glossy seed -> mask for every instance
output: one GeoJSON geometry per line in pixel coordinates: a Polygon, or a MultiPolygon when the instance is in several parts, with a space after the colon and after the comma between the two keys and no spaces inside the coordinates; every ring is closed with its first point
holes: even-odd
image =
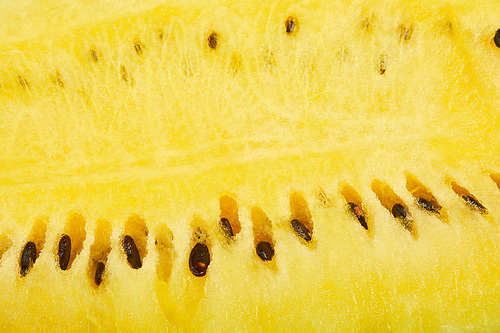
{"type": "Polygon", "coordinates": [[[29,270],[33,265],[35,263],[37,254],[36,245],[32,242],[28,242],[25,246],[22,253],[20,264],[20,272],[21,276],[26,276],[29,270]]]}
{"type": "Polygon", "coordinates": [[[408,216],[408,212],[407,210],[402,204],[398,203],[394,205],[392,209],[392,215],[396,218],[403,220],[407,220],[408,216]]]}
{"type": "Polygon", "coordinates": [[[418,198],[417,201],[420,207],[430,212],[439,214],[440,213],[439,211],[440,209],[434,205],[434,203],[423,198],[418,198]]]}
{"type": "Polygon", "coordinates": [[[274,250],[269,242],[262,241],[257,244],[256,248],[256,252],[260,259],[264,261],[271,261],[274,255],[274,250]]]}
{"type": "Polygon", "coordinates": [[[357,205],[353,203],[348,203],[349,206],[351,211],[355,216],[358,220],[361,225],[367,230],[368,230],[368,227],[365,219],[365,215],[362,209],[357,205]]]}
{"type": "Polygon", "coordinates": [[[96,269],[95,276],[95,282],[98,287],[102,282],[102,279],[105,268],[105,264],[101,262],[98,262],[96,269]]]}
{"type": "Polygon", "coordinates": [[[71,254],[71,240],[69,236],[67,235],[63,235],[60,240],[59,245],[58,253],[59,261],[60,268],[63,270],[66,270],[68,266],[71,254]]]}
{"type": "Polygon", "coordinates": [[[214,50],[217,48],[218,42],[218,35],[216,32],[212,32],[208,37],[207,39],[207,43],[210,49],[214,50]]]}
{"type": "Polygon", "coordinates": [[[493,39],[495,44],[499,49],[500,47],[500,29],[498,29],[495,34],[494,39],[493,39]]]}
{"type": "Polygon", "coordinates": [[[123,247],[127,256],[127,259],[130,265],[133,269],[138,269],[142,267],[142,264],[139,252],[135,243],[132,237],[128,235],[126,235],[123,240],[123,247]]]}
{"type": "Polygon", "coordinates": [[[200,277],[205,276],[209,265],[210,265],[210,254],[207,245],[201,243],[197,243],[191,251],[189,259],[189,267],[193,275],[200,277]]]}
{"type": "Polygon", "coordinates": [[[290,16],[286,19],[285,23],[285,27],[286,33],[290,35],[293,34],[296,29],[297,23],[295,19],[291,16],[290,16]]]}
{"type": "Polygon", "coordinates": [[[462,195],[463,200],[472,208],[481,212],[484,213],[486,212],[486,208],[480,203],[477,200],[470,196],[466,195],[462,195]]]}
{"type": "Polygon", "coordinates": [[[293,219],[291,222],[293,228],[298,235],[306,241],[308,242],[312,240],[310,232],[307,227],[306,227],[300,222],[296,219],[293,219]]]}
{"type": "Polygon", "coordinates": [[[230,238],[234,237],[234,235],[231,224],[230,224],[229,220],[225,218],[221,218],[220,222],[220,226],[226,236],[226,237],[230,238]]]}

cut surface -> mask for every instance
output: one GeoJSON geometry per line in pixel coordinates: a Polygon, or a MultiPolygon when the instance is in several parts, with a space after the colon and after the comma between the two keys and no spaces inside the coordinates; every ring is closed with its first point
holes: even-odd
{"type": "MultiPolygon", "coordinates": [[[[18,23],[1,13],[0,30],[6,37],[0,41],[0,239],[0,328],[4,331],[60,330],[81,331],[401,331],[498,330],[500,326],[500,205],[500,146],[498,110],[500,105],[500,49],[497,45],[500,7],[494,0],[475,5],[464,2],[347,1],[283,2],[182,2],[176,5],[137,2],[119,9],[102,0],[91,5],[75,1],[73,6],[61,7],[52,24],[43,21],[55,12],[34,2],[23,12],[33,32],[9,34],[18,23]]],[[[21,5],[3,4],[13,15],[23,10],[21,5]]]]}

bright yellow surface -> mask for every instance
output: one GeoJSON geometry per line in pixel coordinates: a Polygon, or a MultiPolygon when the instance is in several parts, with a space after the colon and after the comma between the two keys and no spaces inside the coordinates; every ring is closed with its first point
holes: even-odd
{"type": "Polygon", "coordinates": [[[215,331],[415,331],[494,330],[500,327],[500,276],[499,189],[494,180],[499,170],[500,49],[491,41],[500,24],[500,7],[494,1],[480,5],[432,2],[345,2],[338,1],[211,3],[160,4],[156,3],[69,2],[44,6],[37,2],[0,4],[0,23],[0,100],[0,329],[9,331],[54,330],[150,331],[154,330],[215,331]],[[261,207],[271,223],[276,255],[266,264],[256,256],[252,212],[261,207]],[[205,278],[193,277],[187,264],[197,226],[207,231],[212,260],[205,278]],[[226,195],[236,199],[242,229],[232,244],[223,238],[217,223],[221,215],[219,199],[226,195]],[[56,257],[61,233],[71,233],[84,245],[68,271],[60,271],[56,257]],[[444,209],[440,217],[420,209],[407,187],[407,177],[422,183],[444,209]],[[144,224],[149,234],[140,238],[144,267],[133,271],[128,264],[121,243],[124,234],[144,235],[144,224]],[[310,212],[314,229],[312,245],[301,243],[289,225],[296,209],[310,212]],[[29,239],[45,246],[26,278],[19,275],[20,252],[29,239]],[[354,219],[342,194],[347,184],[357,193],[367,214],[368,233],[354,219]],[[401,200],[412,214],[416,230],[410,235],[386,208],[401,200]],[[488,209],[487,215],[471,210],[457,194],[455,183],[472,194],[488,209]],[[102,285],[92,284],[93,261],[108,256],[102,285]],[[285,20],[291,15],[298,20],[298,28],[291,36],[285,33],[285,20]],[[215,31],[219,39],[216,49],[208,48],[207,37],[215,31]],[[294,193],[308,204],[304,208],[289,198],[294,193]]]}

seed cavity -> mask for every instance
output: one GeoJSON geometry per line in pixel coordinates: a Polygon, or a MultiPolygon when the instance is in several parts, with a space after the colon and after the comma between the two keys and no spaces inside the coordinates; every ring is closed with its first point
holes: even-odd
{"type": "Polygon", "coordinates": [[[259,206],[254,206],[251,210],[251,218],[253,225],[254,245],[256,249],[257,254],[260,259],[266,261],[265,258],[271,261],[274,254],[274,244],[273,235],[272,224],[270,220],[263,210],[259,206]],[[269,248],[272,250],[270,252],[269,248]]]}
{"type": "Polygon", "coordinates": [[[133,84],[133,79],[131,75],[129,74],[124,65],[121,65],[120,68],[120,76],[123,81],[128,84],[132,86],[133,84]]]}
{"type": "Polygon", "coordinates": [[[89,59],[92,63],[96,63],[100,60],[100,56],[98,50],[95,48],[90,48],[88,53],[89,59]]]}
{"type": "Polygon", "coordinates": [[[386,72],[386,62],[385,57],[382,57],[379,63],[379,66],[378,71],[380,75],[384,75],[386,72]]]}
{"type": "Polygon", "coordinates": [[[293,35],[297,33],[299,28],[298,21],[298,19],[297,18],[293,16],[289,16],[285,21],[285,30],[286,34],[291,35],[293,35]]]}
{"type": "Polygon", "coordinates": [[[30,86],[30,85],[27,79],[22,75],[18,75],[18,82],[22,89],[29,90],[30,86]]]}
{"type": "Polygon", "coordinates": [[[469,208],[470,208],[481,213],[482,214],[488,214],[488,211],[486,207],[480,203],[480,201],[466,189],[454,181],[451,181],[451,186],[453,190],[458,196],[462,198],[469,208]]]}
{"type": "Polygon", "coordinates": [[[274,250],[272,246],[269,242],[262,241],[257,244],[256,248],[256,252],[259,257],[262,261],[271,261],[274,255],[274,250]]]}
{"type": "Polygon", "coordinates": [[[414,223],[413,218],[408,210],[407,206],[403,204],[403,200],[394,192],[390,186],[384,183],[377,179],[372,182],[372,190],[377,196],[380,202],[401,224],[404,228],[410,232],[414,239],[418,239],[418,235],[416,226],[414,223]]]}
{"type": "Polygon", "coordinates": [[[208,267],[210,264],[210,254],[207,245],[203,243],[197,243],[191,251],[189,259],[189,267],[193,275],[199,277],[205,276],[207,272],[208,267]]]}
{"type": "Polygon", "coordinates": [[[500,29],[498,29],[495,34],[493,38],[493,40],[495,44],[499,49],[500,47],[500,29]]]}
{"type": "Polygon", "coordinates": [[[37,251],[35,243],[30,241],[25,246],[23,250],[21,255],[20,266],[20,273],[22,277],[26,276],[29,271],[33,266],[37,258],[37,251]]]}
{"type": "MultiPolygon", "coordinates": [[[[96,278],[99,264],[103,264],[103,268],[107,264],[108,256],[111,250],[111,237],[112,229],[111,225],[109,221],[104,219],[98,219],[94,233],[94,243],[90,246],[89,261],[88,260],[87,274],[89,281],[92,287],[96,287],[98,286],[96,278]]],[[[99,278],[102,280],[102,271],[99,278]]]]}
{"type": "Polygon", "coordinates": [[[161,225],[157,233],[155,241],[155,245],[157,249],[158,257],[158,261],[156,269],[158,278],[162,281],[168,282],[170,278],[175,254],[175,249],[172,242],[173,240],[173,234],[165,225],[161,225]]]}
{"type": "Polygon", "coordinates": [[[235,199],[227,195],[220,197],[219,201],[220,207],[220,215],[219,226],[221,231],[223,235],[226,239],[231,240],[241,231],[241,224],[239,220],[238,205],[235,199]]]}
{"type": "Polygon", "coordinates": [[[349,208],[352,213],[357,219],[361,225],[365,230],[368,230],[368,225],[367,225],[364,212],[360,206],[352,202],[349,202],[348,204],[349,208]]]}
{"type": "Polygon", "coordinates": [[[401,42],[404,42],[410,40],[412,36],[413,32],[413,25],[408,26],[404,25],[401,25],[399,28],[400,31],[399,36],[401,42]]]}
{"type": "Polygon", "coordinates": [[[297,192],[292,192],[290,196],[291,223],[293,229],[297,235],[307,242],[311,241],[313,233],[313,223],[311,213],[309,209],[306,201],[301,193],[297,192]]]}
{"type": "Polygon", "coordinates": [[[138,269],[142,267],[142,263],[140,255],[137,247],[134,240],[131,236],[127,235],[126,234],[123,240],[123,247],[128,261],[130,266],[134,269],[138,269]]]}
{"type": "Polygon", "coordinates": [[[135,51],[138,56],[142,56],[143,54],[144,46],[141,41],[137,38],[135,40],[134,38],[133,46],[135,51]]]}
{"type": "Polygon", "coordinates": [[[215,32],[211,32],[207,38],[207,44],[210,49],[214,50],[216,49],[218,45],[218,41],[219,37],[217,33],[215,32]]]}
{"type": "Polygon", "coordinates": [[[393,206],[391,211],[393,216],[400,221],[404,228],[408,230],[408,231],[412,231],[413,225],[413,220],[406,207],[401,204],[402,203],[398,203],[393,206]]]}
{"type": "Polygon", "coordinates": [[[71,254],[71,238],[67,235],[63,235],[60,240],[59,243],[58,255],[59,259],[59,263],[61,270],[66,270],[68,267],[69,262],[71,254]]]}
{"type": "Polygon", "coordinates": [[[96,285],[99,286],[100,286],[102,282],[103,276],[105,269],[105,264],[102,262],[98,262],[96,266],[96,268],[94,280],[96,285]]]}
{"type": "Polygon", "coordinates": [[[295,219],[294,218],[291,222],[291,224],[296,234],[307,242],[311,241],[311,234],[307,227],[304,226],[299,220],[295,219]]]}
{"type": "Polygon", "coordinates": [[[422,183],[413,175],[409,173],[406,173],[406,187],[408,191],[412,194],[416,201],[419,207],[427,211],[428,212],[440,215],[441,218],[445,218],[445,214],[442,207],[434,196],[426,186],[422,183]]]}

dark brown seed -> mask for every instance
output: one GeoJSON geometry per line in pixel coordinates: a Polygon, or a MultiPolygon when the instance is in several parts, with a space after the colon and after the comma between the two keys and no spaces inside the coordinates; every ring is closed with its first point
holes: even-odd
{"type": "Polygon", "coordinates": [[[234,235],[230,222],[225,218],[221,218],[220,222],[220,226],[226,236],[226,237],[230,238],[234,237],[234,235]]]}
{"type": "Polygon", "coordinates": [[[32,242],[28,242],[25,246],[22,253],[20,264],[20,272],[21,276],[26,276],[28,272],[33,265],[35,263],[37,254],[36,245],[32,242]]]}
{"type": "Polygon", "coordinates": [[[259,242],[255,248],[257,254],[262,261],[270,261],[273,259],[274,255],[274,250],[272,246],[267,242],[259,242]]]}
{"type": "Polygon", "coordinates": [[[357,205],[353,203],[348,203],[349,206],[351,211],[355,216],[358,220],[361,225],[367,230],[368,230],[368,227],[365,218],[365,214],[361,208],[357,205]]]}
{"type": "Polygon", "coordinates": [[[207,39],[207,43],[210,49],[214,50],[217,48],[218,42],[218,35],[216,32],[212,32],[208,37],[207,39]]]}
{"type": "Polygon", "coordinates": [[[102,279],[105,268],[105,264],[101,262],[98,262],[96,269],[95,276],[95,282],[98,287],[102,282],[102,279]]]}
{"type": "Polygon", "coordinates": [[[396,218],[406,221],[408,217],[408,212],[407,210],[402,204],[398,203],[394,205],[392,209],[392,215],[396,218]]]}
{"type": "Polygon", "coordinates": [[[142,264],[139,252],[135,243],[132,237],[128,235],[126,235],[123,240],[123,247],[127,256],[127,259],[130,265],[133,269],[138,269],[142,267],[142,264]]]}
{"type": "Polygon", "coordinates": [[[298,235],[306,241],[308,242],[311,241],[312,238],[310,232],[307,227],[306,227],[300,222],[296,219],[293,219],[291,222],[293,228],[297,234],[298,235]]]}
{"type": "Polygon", "coordinates": [[[290,16],[286,19],[285,24],[285,29],[286,33],[290,35],[293,34],[297,27],[297,22],[295,18],[291,16],[290,16]]]}
{"type": "Polygon", "coordinates": [[[500,29],[498,29],[495,34],[494,38],[493,39],[495,44],[499,49],[500,47],[500,29]]]}
{"type": "Polygon", "coordinates": [[[485,207],[475,199],[473,197],[466,195],[462,195],[463,200],[472,208],[481,212],[481,213],[485,213],[487,211],[485,207]]]}
{"type": "Polygon", "coordinates": [[[439,214],[440,213],[439,208],[430,201],[427,200],[423,198],[418,198],[417,201],[420,207],[430,212],[439,214]]]}
{"type": "Polygon", "coordinates": [[[58,253],[59,259],[59,263],[60,267],[62,270],[66,270],[68,266],[71,254],[71,240],[69,236],[67,235],[63,235],[60,240],[59,245],[58,253]]]}
{"type": "Polygon", "coordinates": [[[205,276],[209,265],[210,265],[210,254],[207,245],[201,243],[197,243],[191,251],[189,259],[189,267],[193,275],[200,277],[205,276]]]}
{"type": "Polygon", "coordinates": [[[264,261],[271,261],[274,255],[274,250],[270,243],[263,241],[262,241],[257,244],[256,248],[256,252],[260,259],[264,261]]]}

